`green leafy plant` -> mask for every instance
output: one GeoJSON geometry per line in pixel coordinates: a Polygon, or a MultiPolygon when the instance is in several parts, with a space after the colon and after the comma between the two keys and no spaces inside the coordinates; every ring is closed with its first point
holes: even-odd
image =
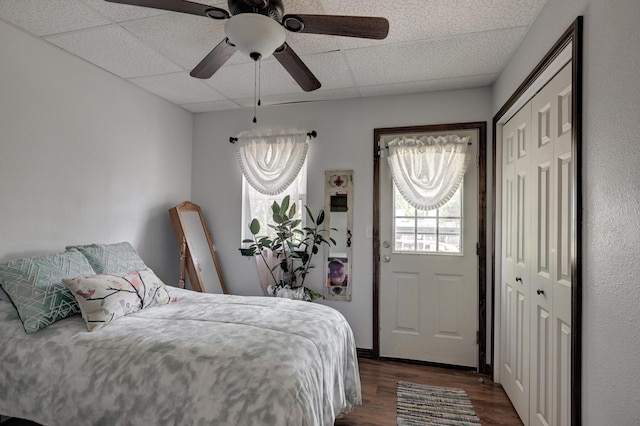
{"type": "Polygon", "coordinates": [[[263,253],[264,249],[271,250],[278,260],[277,264],[270,269],[274,292],[280,289],[304,289],[304,300],[314,300],[323,296],[318,293],[304,286],[305,280],[313,266],[311,262],[314,255],[318,254],[322,245],[336,245],[335,240],[329,237],[330,230],[324,228],[325,213],[322,209],[315,216],[306,205],[307,226],[301,227],[302,219],[296,219],[297,208],[295,203],[290,204],[290,197],[286,196],[281,203],[274,202],[271,207],[273,222],[266,225],[274,231],[271,236],[265,235],[259,236],[262,227],[258,219],[254,218],[248,226],[253,238],[244,240],[243,243],[249,243],[246,254],[252,256],[260,256],[265,265],[269,265],[263,253]],[[275,270],[280,269],[280,278],[276,278],[275,270]]]}

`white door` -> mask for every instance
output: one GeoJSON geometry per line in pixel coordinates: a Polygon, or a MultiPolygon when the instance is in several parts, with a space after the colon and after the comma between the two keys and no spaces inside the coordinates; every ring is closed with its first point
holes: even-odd
{"type": "Polygon", "coordinates": [[[380,327],[380,356],[478,368],[477,338],[478,324],[478,260],[476,248],[478,241],[478,168],[477,164],[478,130],[458,130],[446,132],[427,132],[433,136],[452,134],[470,137],[469,154],[471,158],[461,189],[445,206],[428,212],[418,211],[408,206],[394,188],[386,158],[381,158],[379,174],[380,178],[380,286],[379,305],[380,327]]]}
{"type": "Polygon", "coordinates": [[[530,174],[531,152],[531,104],[529,102],[504,125],[502,136],[502,192],[502,219],[503,217],[501,286],[502,302],[502,320],[503,334],[501,354],[501,382],[519,415],[523,419],[529,419],[529,398],[530,296],[530,237],[529,228],[531,217],[531,191],[530,174]]]}
{"type": "Polygon", "coordinates": [[[530,425],[540,426],[555,425],[570,425],[570,385],[571,323],[571,221],[572,209],[571,178],[572,174],[571,131],[571,64],[564,67],[532,100],[533,140],[532,154],[534,175],[533,184],[532,250],[531,299],[531,390],[530,425]]]}

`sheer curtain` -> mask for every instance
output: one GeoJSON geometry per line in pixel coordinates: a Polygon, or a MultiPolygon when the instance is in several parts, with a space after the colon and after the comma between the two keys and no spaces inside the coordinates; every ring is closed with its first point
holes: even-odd
{"type": "Polygon", "coordinates": [[[410,205],[421,210],[432,210],[440,207],[447,203],[462,183],[469,159],[467,153],[469,137],[460,137],[456,135],[437,136],[424,136],[415,138],[403,137],[394,139],[387,144],[389,151],[388,161],[393,180],[398,190],[410,205]]]}
{"type": "Polygon", "coordinates": [[[309,137],[304,133],[297,131],[288,131],[271,131],[264,134],[257,134],[245,132],[238,135],[238,143],[237,156],[238,162],[244,176],[253,188],[260,193],[268,195],[276,195],[281,193],[294,181],[304,164],[309,144],[309,137]]]}
{"type": "MultiPolygon", "coordinates": [[[[271,221],[271,205],[274,200],[281,201],[286,195],[290,196],[291,202],[298,202],[298,212],[302,212],[306,197],[306,159],[310,138],[306,133],[293,129],[275,130],[258,133],[242,132],[237,137],[237,160],[244,177],[243,182],[243,228],[242,239],[251,238],[247,228],[252,218],[257,217],[262,225],[261,234],[267,234],[269,229],[265,224],[271,221]]],[[[260,284],[264,294],[268,294],[267,287],[275,282],[269,270],[278,263],[278,259],[274,257],[270,251],[264,251],[264,255],[268,263],[266,266],[260,256],[255,258],[260,284]]],[[[274,273],[279,280],[280,269],[276,268],[274,273]]]]}

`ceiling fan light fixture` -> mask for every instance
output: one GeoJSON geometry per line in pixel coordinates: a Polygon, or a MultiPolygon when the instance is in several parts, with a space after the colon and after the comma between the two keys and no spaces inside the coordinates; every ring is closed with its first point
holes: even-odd
{"type": "Polygon", "coordinates": [[[285,41],[285,31],[279,23],[272,19],[261,14],[249,13],[242,13],[232,17],[225,23],[225,32],[231,44],[235,45],[237,50],[246,55],[253,58],[257,52],[262,60],[271,56],[276,49],[283,45],[285,41]]]}

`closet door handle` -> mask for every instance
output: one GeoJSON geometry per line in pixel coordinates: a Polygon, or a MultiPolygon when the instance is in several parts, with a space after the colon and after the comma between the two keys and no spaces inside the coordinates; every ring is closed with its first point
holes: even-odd
{"type": "Polygon", "coordinates": [[[517,277],[516,276],[515,281],[518,282],[522,283],[522,279],[521,277],[517,277]]]}
{"type": "Polygon", "coordinates": [[[536,292],[538,295],[543,295],[545,294],[544,290],[540,289],[537,289],[536,292]]]}

